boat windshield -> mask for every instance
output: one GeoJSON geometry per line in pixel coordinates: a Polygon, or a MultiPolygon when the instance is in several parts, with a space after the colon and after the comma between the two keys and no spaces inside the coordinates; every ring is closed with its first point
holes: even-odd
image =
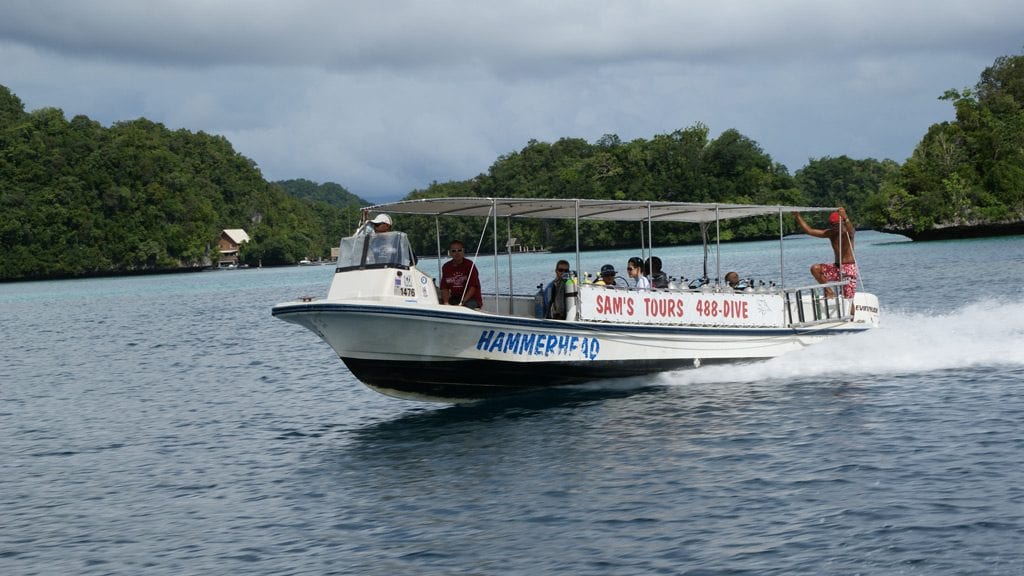
{"type": "Polygon", "coordinates": [[[407,235],[403,232],[386,232],[377,234],[363,234],[342,238],[340,245],[337,267],[340,269],[408,267],[415,263],[413,253],[407,235]]]}

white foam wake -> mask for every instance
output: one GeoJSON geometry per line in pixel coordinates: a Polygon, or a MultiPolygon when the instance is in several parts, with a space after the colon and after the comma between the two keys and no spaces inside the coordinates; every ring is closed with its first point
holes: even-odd
{"type": "Polygon", "coordinates": [[[989,366],[1019,368],[1024,366],[1024,302],[990,299],[969,304],[945,314],[931,315],[916,313],[889,313],[882,316],[880,328],[859,334],[834,338],[799,351],[766,361],[751,364],[706,366],[699,369],[667,373],[661,376],[665,383],[676,384],[754,381],[768,379],[803,379],[820,377],[828,378],[840,373],[846,378],[860,374],[868,375],[917,373],[957,368],[989,366]]]}

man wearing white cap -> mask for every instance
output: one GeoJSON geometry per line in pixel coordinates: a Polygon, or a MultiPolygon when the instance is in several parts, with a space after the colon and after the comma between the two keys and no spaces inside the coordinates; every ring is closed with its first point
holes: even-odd
{"type": "Polygon", "coordinates": [[[381,213],[371,220],[370,223],[372,225],[374,233],[383,233],[391,231],[392,222],[389,215],[381,213]]]}

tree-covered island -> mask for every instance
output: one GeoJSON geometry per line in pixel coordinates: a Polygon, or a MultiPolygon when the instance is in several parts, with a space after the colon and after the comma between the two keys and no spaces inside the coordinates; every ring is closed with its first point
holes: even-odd
{"type": "MultiPolygon", "coordinates": [[[[237,153],[224,137],[171,129],[143,118],[105,127],[80,114],[68,120],[60,109],[48,108],[27,112],[19,97],[0,85],[0,280],[87,276],[205,268],[216,263],[218,237],[223,229],[245,229],[252,240],[240,249],[243,263],[277,265],[328,257],[338,238],[353,231],[364,201],[335,183],[319,184],[305,180],[266,182],[254,162],[237,153]]],[[[486,172],[466,181],[433,183],[407,197],[442,196],[555,197],[846,206],[858,225],[923,239],[1024,233],[1024,56],[1002,56],[982,72],[977,86],[941,95],[955,108],[955,120],[932,125],[903,165],[890,160],[852,159],[845,156],[812,159],[793,175],[745,135],[731,128],[714,138],[702,123],[629,143],[609,134],[592,143],[571,137],[551,143],[531,141],[520,150],[499,157],[486,172]]],[[[515,222],[512,231],[522,244],[559,248],[573,245],[574,232],[567,222],[515,222]]],[[[581,233],[591,249],[635,244],[631,224],[587,224],[581,233]]],[[[406,217],[401,223],[423,255],[434,253],[434,221],[406,217]]],[[[732,222],[721,231],[723,240],[754,239],[772,235],[772,222],[732,222]]],[[[665,226],[658,243],[666,245],[699,241],[694,228],[665,226]]],[[[444,231],[450,237],[476,238],[480,230],[468,221],[444,231]]]]}

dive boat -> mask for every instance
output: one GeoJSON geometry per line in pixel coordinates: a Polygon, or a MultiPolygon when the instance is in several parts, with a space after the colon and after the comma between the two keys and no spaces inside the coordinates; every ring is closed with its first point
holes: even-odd
{"type": "Polygon", "coordinates": [[[431,216],[438,218],[482,217],[493,228],[494,278],[481,309],[440,304],[438,279],[420,267],[404,232],[368,233],[362,225],[357,233],[341,240],[336,269],[326,298],[306,298],[273,306],[274,317],[308,328],[331,346],[355,377],[374,390],[394,397],[449,402],[469,401],[525,391],[698,367],[705,364],[766,359],[797,350],[832,336],[861,332],[879,326],[879,301],[872,293],[858,292],[846,299],[842,289],[846,281],[789,287],[784,284],[781,258],[778,284],[735,289],[707,276],[707,240],[703,281],[649,290],[592,284],[575,277],[566,281],[566,320],[545,318],[536,294],[513,294],[513,257],[499,254],[498,223],[516,219],[562,219],[576,222],[576,270],[580,270],[579,222],[588,220],[641,222],[650,249],[653,225],[667,221],[700,225],[703,238],[724,219],[778,217],[780,252],[783,246],[783,214],[829,211],[833,208],[578,199],[472,198],[428,198],[369,206],[363,212],[431,216]],[[508,258],[508,292],[499,289],[500,259],[508,258]]]}

